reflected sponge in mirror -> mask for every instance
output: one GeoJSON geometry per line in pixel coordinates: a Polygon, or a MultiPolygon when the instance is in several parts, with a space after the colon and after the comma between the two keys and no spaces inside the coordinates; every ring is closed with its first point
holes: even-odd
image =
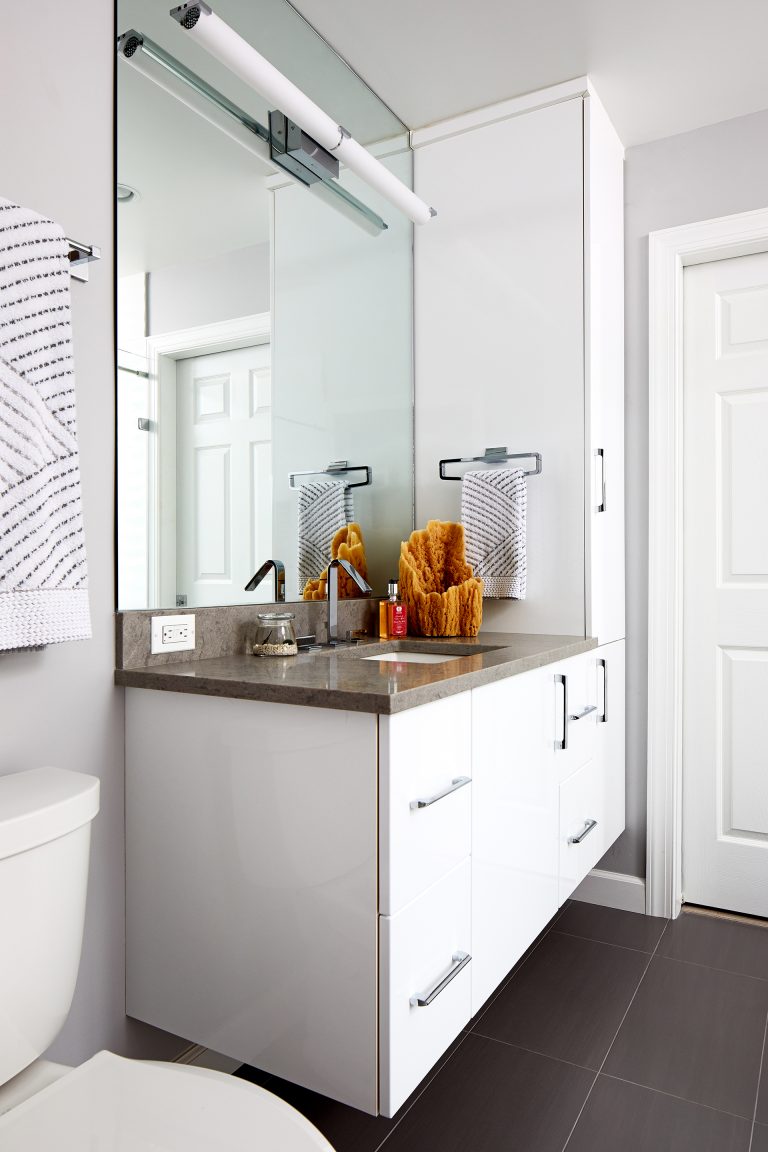
{"type": "Polygon", "coordinates": [[[425,529],[414,531],[407,542],[401,544],[399,568],[399,587],[401,598],[407,603],[409,632],[425,636],[476,636],[482,623],[483,582],[473,576],[473,570],[465,559],[464,529],[462,524],[430,520],[425,529]]]}
{"type": "MultiPolygon", "coordinates": [[[[367,580],[367,566],[364,543],[360,525],[354,522],[346,525],[334,534],[331,546],[331,559],[339,558],[349,561],[363,578],[367,580]]],[[[318,577],[308,580],[303,591],[303,600],[323,600],[327,598],[327,568],[318,577]]],[[[343,569],[338,569],[339,599],[348,599],[362,596],[362,592],[355,582],[343,569]]]]}

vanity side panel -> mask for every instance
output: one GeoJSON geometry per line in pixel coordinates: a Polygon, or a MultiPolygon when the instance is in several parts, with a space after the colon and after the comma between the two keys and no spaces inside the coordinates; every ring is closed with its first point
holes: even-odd
{"type": "Polygon", "coordinates": [[[374,715],[136,689],[126,689],[127,1014],[373,1114],[377,1112],[377,721],[374,715]]]}

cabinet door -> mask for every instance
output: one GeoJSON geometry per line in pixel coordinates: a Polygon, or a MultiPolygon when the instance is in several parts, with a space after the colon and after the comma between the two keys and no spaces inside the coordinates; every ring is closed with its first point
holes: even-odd
{"type": "Polygon", "coordinates": [[[559,878],[559,904],[563,903],[599,860],[605,846],[605,821],[599,761],[590,760],[559,785],[560,831],[559,854],[560,861],[559,878]]]}
{"type": "Polygon", "coordinates": [[[391,916],[470,854],[471,823],[471,693],[467,692],[379,719],[379,912],[391,916]]]}
{"type": "Polygon", "coordinates": [[[549,669],[541,669],[516,676],[472,691],[472,754],[473,776],[472,879],[473,953],[472,974],[472,1010],[475,1014],[557,909],[558,865],[558,795],[552,768],[553,751],[549,710],[552,680],[549,669]]]}
{"type": "Polygon", "coordinates": [[[598,704],[596,732],[597,750],[596,757],[600,765],[604,827],[603,837],[604,851],[608,850],[625,828],[625,644],[623,640],[599,648],[590,655],[595,662],[597,700],[598,704]]]}
{"type": "Polygon", "coordinates": [[[380,917],[380,1114],[391,1118],[471,1018],[470,972],[472,967],[470,861],[469,857],[396,915],[380,917]]]}
{"type": "Polygon", "coordinates": [[[584,635],[584,473],[583,188],[582,99],[576,98],[425,145],[414,153],[415,190],[439,211],[427,228],[417,229],[414,237],[416,330],[415,363],[418,394],[416,433],[416,519],[460,520],[461,487],[437,478],[440,458],[480,455],[487,447],[506,445],[510,452],[541,452],[544,470],[528,480],[527,525],[527,599],[520,601],[486,601],[486,614],[496,630],[584,635]]]}
{"type": "Polygon", "coordinates": [[[591,94],[585,101],[585,128],[586,312],[587,428],[589,432],[587,448],[587,610],[586,633],[604,644],[621,639],[625,633],[624,600],[624,447],[623,168],[623,148],[598,100],[591,94]]]}
{"type": "Polygon", "coordinates": [[[561,781],[594,757],[597,711],[594,653],[585,653],[551,666],[546,670],[549,680],[547,704],[551,745],[554,751],[554,766],[556,778],[561,781]]]}

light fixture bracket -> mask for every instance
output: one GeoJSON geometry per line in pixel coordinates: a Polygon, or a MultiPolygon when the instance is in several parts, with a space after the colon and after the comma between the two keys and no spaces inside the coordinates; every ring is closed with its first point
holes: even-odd
{"type": "Polygon", "coordinates": [[[339,172],[339,161],[283,113],[278,110],[269,112],[270,157],[274,163],[283,168],[306,185],[338,178],[339,172]]]}

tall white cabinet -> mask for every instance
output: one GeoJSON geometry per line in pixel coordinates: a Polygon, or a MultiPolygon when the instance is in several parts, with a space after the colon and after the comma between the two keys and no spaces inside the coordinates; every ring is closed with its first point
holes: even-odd
{"type": "Polygon", "coordinates": [[[439,459],[481,455],[487,447],[506,446],[510,452],[541,452],[544,470],[528,480],[527,600],[485,602],[485,624],[508,631],[592,635],[603,645],[624,638],[623,447],[623,149],[588,81],[576,81],[439,124],[414,134],[416,192],[437,208],[438,216],[415,236],[416,426],[416,519],[460,519],[460,485],[439,479],[439,459]]]}

